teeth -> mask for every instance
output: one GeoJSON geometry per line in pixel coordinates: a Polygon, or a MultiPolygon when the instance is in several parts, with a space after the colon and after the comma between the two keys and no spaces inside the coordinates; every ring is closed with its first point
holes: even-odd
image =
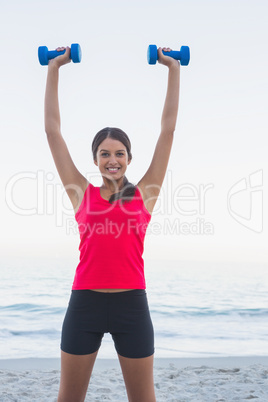
{"type": "Polygon", "coordinates": [[[108,168],[108,170],[115,171],[116,171],[120,168],[108,168]]]}

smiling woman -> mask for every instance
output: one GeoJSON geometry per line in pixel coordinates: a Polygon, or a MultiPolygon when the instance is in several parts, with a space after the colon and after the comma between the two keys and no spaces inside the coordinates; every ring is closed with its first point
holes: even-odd
{"type": "Polygon", "coordinates": [[[145,234],[166,173],[172,145],[178,110],[180,71],[180,63],[158,50],[158,61],[169,68],[167,93],[161,121],[161,131],[150,166],[138,183],[134,185],[128,182],[125,173],[132,160],[131,143],[126,133],[120,129],[107,127],[99,131],[93,139],[92,148],[94,164],[98,167],[103,180],[102,187],[95,187],[78,171],[72,160],[60,130],[60,116],[58,98],[58,85],[59,67],[70,62],[70,48],[65,53],[49,61],[45,101],[45,127],[50,148],[60,177],[73,205],[80,235],[80,261],[77,266],[70,300],[62,327],[61,348],[62,371],[58,402],[79,401],[84,400],[94,364],[104,333],[109,332],[112,336],[121,366],[129,400],[143,402],[155,402],[153,371],[154,347],[154,332],[147,300],[143,257],[145,234]],[[115,233],[114,228],[121,228],[115,233]]]}

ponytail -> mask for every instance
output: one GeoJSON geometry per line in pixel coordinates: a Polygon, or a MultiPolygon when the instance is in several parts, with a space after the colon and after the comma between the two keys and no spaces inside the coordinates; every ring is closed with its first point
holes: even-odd
{"type": "Polygon", "coordinates": [[[109,199],[109,203],[112,203],[117,200],[121,199],[123,204],[126,202],[130,202],[133,198],[136,191],[137,186],[136,186],[128,181],[128,180],[125,175],[124,177],[123,184],[123,188],[118,192],[112,195],[109,199]]]}

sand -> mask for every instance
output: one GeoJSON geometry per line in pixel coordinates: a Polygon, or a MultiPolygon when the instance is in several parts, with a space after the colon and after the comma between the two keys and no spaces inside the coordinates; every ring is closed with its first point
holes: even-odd
{"type": "MultiPolygon", "coordinates": [[[[268,357],[253,357],[201,358],[163,359],[159,358],[155,360],[154,378],[157,401],[180,401],[184,402],[191,401],[218,402],[245,401],[255,399],[259,402],[268,402],[268,357]]],[[[57,400],[60,375],[60,359],[14,359],[10,360],[0,360],[0,402],[15,401],[22,402],[26,401],[53,402],[57,400]]],[[[128,401],[118,360],[100,358],[96,361],[87,395],[86,401],[128,401]]]]}

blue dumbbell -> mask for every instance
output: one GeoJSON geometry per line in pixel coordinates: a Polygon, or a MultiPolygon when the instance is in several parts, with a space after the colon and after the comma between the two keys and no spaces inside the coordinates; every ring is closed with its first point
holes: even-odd
{"type": "MultiPolygon", "coordinates": [[[[50,60],[60,55],[64,54],[66,50],[60,51],[55,50],[51,51],[50,52],[46,46],[40,46],[38,49],[38,55],[39,61],[41,65],[48,65],[49,60],[50,60]]],[[[70,57],[73,62],[78,64],[81,60],[82,55],[81,50],[81,48],[79,44],[72,44],[71,47],[70,57]]]]}
{"type": "MultiPolygon", "coordinates": [[[[163,51],[163,54],[171,57],[177,60],[180,60],[180,64],[184,66],[188,65],[190,60],[190,50],[188,46],[181,46],[181,47],[180,51],[168,51],[170,52],[163,51]]],[[[149,64],[155,64],[158,59],[158,55],[157,46],[155,45],[149,45],[147,53],[147,59],[149,64]]]]}

